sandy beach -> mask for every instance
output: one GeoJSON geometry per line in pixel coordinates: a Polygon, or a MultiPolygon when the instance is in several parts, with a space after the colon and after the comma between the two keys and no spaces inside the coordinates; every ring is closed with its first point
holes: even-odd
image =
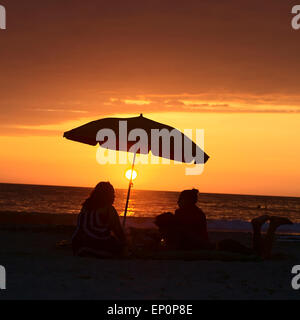
{"type": "MultiPolygon", "coordinates": [[[[274,252],[279,254],[274,260],[262,261],[255,259],[244,260],[237,257],[217,255],[211,256],[204,254],[196,258],[187,256],[183,257],[153,258],[101,259],[73,257],[69,243],[76,219],[76,215],[44,215],[42,219],[37,215],[2,213],[1,218],[0,239],[1,243],[0,256],[0,263],[6,268],[7,276],[7,290],[1,291],[1,299],[184,299],[299,299],[299,292],[292,289],[291,284],[292,275],[291,270],[292,266],[300,263],[300,243],[294,242],[276,242],[274,252]]],[[[226,238],[233,238],[251,246],[251,233],[230,232],[210,232],[210,237],[214,241],[226,238]]],[[[145,219],[128,218],[129,226],[141,227],[145,226],[145,219]]]]}

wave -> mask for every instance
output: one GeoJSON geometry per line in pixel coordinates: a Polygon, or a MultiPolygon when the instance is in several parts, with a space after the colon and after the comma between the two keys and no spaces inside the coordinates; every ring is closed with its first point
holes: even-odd
{"type": "MultiPolygon", "coordinates": [[[[35,223],[42,224],[40,223],[62,225],[75,225],[77,221],[77,214],[57,214],[49,213],[27,212],[5,211],[0,211],[0,224],[4,225],[8,223],[17,224],[21,224],[25,222],[34,224],[35,223]]],[[[208,219],[207,223],[209,231],[229,231],[252,232],[252,226],[250,221],[235,219],[208,219]]],[[[127,216],[126,228],[154,228],[155,226],[153,217],[139,217],[127,216]]],[[[278,228],[278,233],[295,234],[300,234],[300,223],[295,223],[292,225],[285,225],[278,228]]],[[[268,223],[262,226],[262,231],[266,231],[268,227],[268,223]]],[[[120,216],[122,222],[124,217],[120,216]]]]}
{"type": "MultiPolygon", "coordinates": [[[[208,231],[219,231],[252,232],[252,226],[249,221],[241,220],[236,220],[214,219],[209,219],[207,222],[208,227],[208,231]]],[[[155,227],[153,218],[148,217],[144,217],[136,218],[129,217],[127,221],[127,227],[147,228],[151,228],[155,227]]],[[[287,225],[281,226],[277,229],[279,233],[294,234],[300,234],[300,223],[295,223],[292,225],[287,225]]],[[[268,222],[262,228],[262,232],[266,232],[268,228],[268,222]]]]}
{"type": "MultiPolygon", "coordinates": [[[[208,220],[208,229],[211,230],[233,231],[252,232],[252,226],[250,222],[249,221],[239,220],[228,220],[216,219],[214,220],[208,220]]],[[[300,223],[295,223],[292,225],[285,225],[281,226],[277,229],[279,233],[300,234],[300,223]]],[[[268,223],[262,226],[262,231],[267,231],[268,227],[268,223]]]]}

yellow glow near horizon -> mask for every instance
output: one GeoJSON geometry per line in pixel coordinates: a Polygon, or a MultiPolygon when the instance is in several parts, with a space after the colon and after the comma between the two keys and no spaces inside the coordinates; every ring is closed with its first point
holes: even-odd
{"type": "Polygon", "coordinates": [[[130,180],[131,178],[131,173],[132,171],[132,180],[136,179],[137,175],[137,174],[136,170],[133,170],[133,171],[130,169],[126,171],[125,175],[128,180],[130,180]]]}
{"type": "MultiPolygon", "coordinates": [[[[300,136],[300,114],[256,114],[238,113],[234,114],[224,113],[191,113],[164,112],[144,114],[148,118],[174,126],[181,130],[185,128],[205,128],[205,150],[210,156],[203,173],[199,176],[189,176],[185,175],[186,164],[143,164],[137,156],[135,164],[136,171],[144,173],[135,181],[135,189],[140,189],[180,191],[189,188],[196,187],[202,192],[252,194],[299,196],[300,163],[300,151],[296,143],[300,136]]],[[[57,185],[81,186],[94,187],[99,181],[110,181],[116,189],[122,188],[127,189],[128,185],[125,173],[130,168],[128,164],[109,164],[101,165],[96,161],[97,147],[71,141],[62,137],[62,132],[92,120],[86,118],[76,121],[39,129],[49,129],[42,136],[40,132],[31,131],[23,134],[12,131],[0,136],[0,166],[5,169],[0,171],[0,182],[57,185]],[[61,127],[60,133],[55,131],[61,127]],[[50,134],[51,129],[55,132],[50,134]]],[[[114,116],[131,117],[133,114],[112,115],[114,116]]]]}

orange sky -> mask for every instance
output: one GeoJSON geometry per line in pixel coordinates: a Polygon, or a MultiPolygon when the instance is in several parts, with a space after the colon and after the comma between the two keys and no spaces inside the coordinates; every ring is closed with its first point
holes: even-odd
{"type": "Polygon", "coordinates": [[[298,184],[300,176],[299,164],[300,112],[299,71],[300,32],[290,27],[292,1],[244,1],[242,8],[238,0],[218,1],[102,1],[30,0],[22,2],[14,0],[1,0],[7,11],[7,30],[0,30],[0,167],[0,182],[92,186],[101,179],[109,180],[117,187],[127,187],[127,181],[124,174],[128,166],[113,165],[101,166],[96,161],[96,148],[63,139],[62,132],[91,120],[112,115],[125,116],[143,113],[147,117],[179,128],[205,129],[205,150],[211,157],[202,176],[185,176],[184,165],[137,165],[138,177],[135,181],[135,188],[142,189],[178,190],[197,186],[203,192],[267,194],[300,196],[298,184]]]}

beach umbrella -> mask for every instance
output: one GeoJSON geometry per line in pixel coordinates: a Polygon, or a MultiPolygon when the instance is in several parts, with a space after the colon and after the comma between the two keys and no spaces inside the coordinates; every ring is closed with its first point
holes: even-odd
{"type": "Polygon", "coordinates": [[[127,118],[105,118],[90,122],[81,126],[64,133],[64,137],[71,140],[95,146],[99,143],[99,145],[111,150],[131,152],[134,154],[132,165],[131,174],[128,189],[123,224],[125,225],[127,211],[132,183],[132,177],[136,154],[147,154],[151,151],[153,155],[168,159],[186,163],[203,164],[208,160],[209,156],[195,143],[187,136],[173,127],[154,121],[145,117],[141,114],[140,116],[127,118]],[[107,137],[99,137],[99,131],[108,129],[114,132],[116,140],[110,144],[107,137]],[[164,142],[163,135],[167,135],[171,133],[167,150],[163,148],[164,142]],[[142,139],[140,135],[142,132],[147,139],[142,139]],[[134,129],[136,134],[130,137],[130,132],[134,132],[134,129]],[[186,152],[187,145],[190,152],[186,152]]]}

